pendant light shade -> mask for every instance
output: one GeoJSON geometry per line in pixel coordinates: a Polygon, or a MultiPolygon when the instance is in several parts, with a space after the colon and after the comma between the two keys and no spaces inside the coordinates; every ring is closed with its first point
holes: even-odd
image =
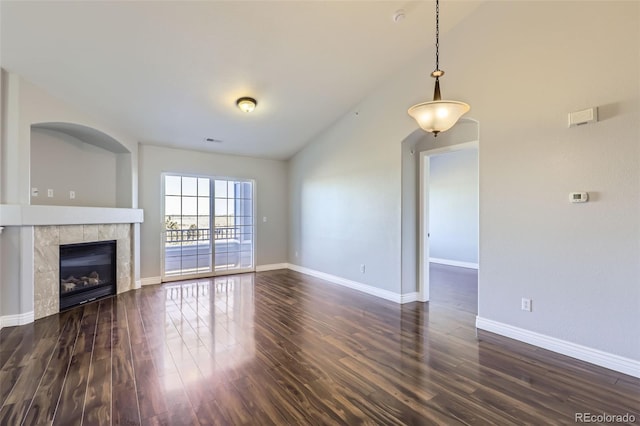
{"type": "Polygon", "coordinates": [[[460,117],[470,110],[470,106],[463,102],[447,100],[441,100],[439,78],[444,75],[444,71],[439,69],[439,0],[436,0],[436,68],[430,75],[435,78],[435,83],[433,101],[420,103],[413,106],[408,110],[408,114],[415,119],[420,127],[424,130],[433,133],[436,137],[439,132],[446,131],[456,124],[460,117]]]}
{"type": "Polygon", "coordinates": [[[470,110],[470,106],[465,103],[457,101],[440,100],[421,103],[413,106],[408,111],[409,115],[415,119],[420,127],[424,130],[435,134],[450,129],[458,121],[461,116],[470,110]]]}

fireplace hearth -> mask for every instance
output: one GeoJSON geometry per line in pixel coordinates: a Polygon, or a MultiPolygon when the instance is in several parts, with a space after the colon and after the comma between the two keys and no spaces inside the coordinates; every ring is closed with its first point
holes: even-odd
{"type": "Polygon", "coordinates": [[[116,240],[64,245],[60,245],[60,311],[101,298],[116,294],[116,240]]]}

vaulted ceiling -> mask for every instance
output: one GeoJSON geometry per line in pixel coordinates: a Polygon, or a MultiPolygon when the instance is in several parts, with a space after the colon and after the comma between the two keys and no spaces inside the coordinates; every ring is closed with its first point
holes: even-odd
{"type": "MultiPolygon", "coordinates": [[[[317,134],[347,112],[393,72],[421,55],[431,55],[434,35],[434,2],[374,1],[185,1],[158,2],[152,1],[110,2],[4,1],[0,1],[0,65],[8,71],[17,73],[62,100],[125,131],[142,143],[279,159],[289,158],[317,134]],[[243,113],[234,106],[240,96],[252,96],[258,100],[258,107],[252,114],[243,113]],[[395,23],[393,16],[398,9],[405,10],[405,19],[395,23]],[[204,142],[205,138],[219,139],[221,143],[204,142]]],[[[478,6],[480,1],[444,1],[441,5],[441,34],[455,26],[478,6]]],[[[426,79],[432,69],[424,69],[426,79]]]]}

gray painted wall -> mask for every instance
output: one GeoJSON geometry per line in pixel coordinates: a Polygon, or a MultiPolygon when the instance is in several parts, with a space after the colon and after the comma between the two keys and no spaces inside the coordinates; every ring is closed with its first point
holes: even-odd
{"type": "MultiPolygon", "coordinates": [[[[14,256],[4,254],[17,254],[20,250],[20,230],[15,227],[6,227],[0,237],[0,252],[2,255],[0,258],[0,272],[3,277],[20,277],[20,263],[15,260],[14,256]]],[[[20,292],[15,289],[8,280],[3,279],[0,283],[0,317],[6,315],[15,315],[21,313],[20,306],[20,292]]]]}
{"type": "Polygon", "coordinates": [[[282,161],[251,158],[157,147],[148,145],[139,145],[139,182],[140,206],[145,212],[145,221],[141,226],[141,278],[155,278],[161,276],[161,231],[163,222],[161,208],[161,174],[166,172],[213,176],[221,176],[254,179],[256,183],[256,265],[264,265],[287,262],[287,225],[288,217],[287,170],[286,163],[282,161]],[[261,220],[266,216],[267,222],[261,220]]]}
{"type": "Polygon", "coordinates": [[[478,151],[474,149],[466,149],[457,151],[429,156],[429,231],[430,257],[435,258],[477,264],[478,236],[478,151]]]}
{"type": "Polygon", "coordinates": [[[398,141],[387,137],[369,126],[373,116],[383,112],[359,109],[358,114],[353,113],[346,116],[309,146],[294,157],[290,165],[291,226],[290,231],[290,262],[302,266],[398,293],[400,289],[399,263],[400,255],[400,224],[397,219],[400,213],[400,171],[397,165],[400,157],[398,141]],[[365,274],[360,271],[360,264],[365,264],[365,274]]]}
{"type": "Polygon", "coordinates": [[[87,143],[64,133],[49,130],[31,129],[31,188],[38,188],[39,192],[37,197],[31,197],[31,205],[55,205],[101,207],[117,207],[116,196],[117,154],[87,143]],[[46,193],[49,188],[54,190],[54,196],[50,199],[46,193]],[[70,199],[69,194],[71,190],[75,191],[75,199],[70,199]]]}
{"type": "MultiPolygon", "coordinates": [[[[6,76],[6,72],[0,67],[0,203],[4,199],[2,191],[3,186],[3,159],[4,141],[6,138],[5,132],[6,128],[5,124],[6,115],[5,117],[6,108],[5,91],[4,89],[6,76]]],[[[0,281],[0,319],[9,308],[4,306],[9,303],[9,299],[3,295],[8,290],[5,290],[5,285],[0,281]]],[[[0,235],[0,279],[5,275],[4,270],[7,257],[3,255],[5,242],[0,235]]]]}
{"type": "MultiPolygon", "coordinates": [[[[629,336],[629,324],[640,324],[640,106],[639,57],[640,43],[638,2],[598,2],[486,2],[454,30],[446,34],[446,75],[442,83],[443,97],[471,103],[470,117],[479,120],[480,240],[479,313],[480,317],[640,361],[640,340],[629,336]],[[567,129],[567,113],[592,106],[600,106],[600,123],[567,129]],[[570,191],[589,190],[593,200],[581,206],[567,202],[570,191]],[[522,296],[533,298],[533,313],[519,310],[522,296]],[[601,64],[616,70],[616,77],[602,81],[601,64]],[[546,64],[553,64],[553,75],[546,79],[541,73],[546,64]]],[[[410,205],[401,181],[411,176],[402,169],[416,126],[406,114],[407,107],[429,98],[433,82],[428,76],[433,51],[427,51],[424,58],[406,66],[292,159],[290,181],[291,201],[290,262],[393,291],[410,291],[411,262],[417,246],[400,240],[414,224],[415,215],[397,207],[410,205]],[[375,262],[375,277],[359,275],[356,264],[375,262]]],[[[433,143],[446,143],[443,133],[433,143]]]]}

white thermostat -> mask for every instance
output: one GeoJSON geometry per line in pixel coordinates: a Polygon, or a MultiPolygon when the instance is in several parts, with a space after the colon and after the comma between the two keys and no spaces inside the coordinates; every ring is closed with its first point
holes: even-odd
{"type": "Polygon", "coordinates": [[[584,203],[588,201],[588,193],[586,192],[574,192],[570,193],[570,202],[575,203],[584,203]]]}

